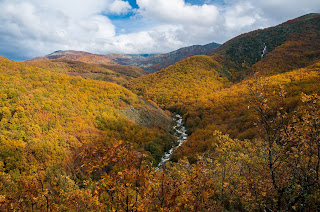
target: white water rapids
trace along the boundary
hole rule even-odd
[[[186,131],[182,118],[179,114],[176,114],[175,119],[174,117],[175,125],[173,128],[175,131],[175,136],[177,137],[178,145],[173,147],[167,152],[163,155],[159,164],[158,163],[158,168],[159,168],[163,165],[168,161],[169,161],[172,154],[173,154],[174,150],[175,149],[182,145],[183,142],[186,141],[187,137]]]

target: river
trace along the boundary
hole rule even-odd
[[[174,152],[174,148],[175,149],[182,145],[183,142],[186,141],[187,137],[186,129],[183,122],[182,116],[178,114],[177,113],[174,119],[175,124],[173,128],[175,132],[175,136],[177,137],[178,145],[173,147],[167,152],[163,155],[159,164],[158,163],[158,168],[159,168],[168,161],[169,161],[171,156]]]

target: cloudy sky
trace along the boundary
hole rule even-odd
[[[314,0],[176,0],[0,0],[0,55],[10,59],[19,60],[45,55],[57,50],[79,50],[102,54],[113,53],[165,53],[186,46],[197,44],[206,44],[212,42],[222,43],[239,34],[259,28],[263,28],[279,24],[287,20],[312,12],[320,12],[320,0]]]

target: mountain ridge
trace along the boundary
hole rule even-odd
[[[89,52],[70,50],[59,50],[49,54],[45,56],[38,57],[26,60],[26,61],[53,60],[59,59],[64,60],[78,61],[80,62],[100,64],[109,65],[117,65],[115,64],[124,65],[135,66],[143,69],[151,73],[155,72],[159,70],[175,63],[190,56],[197,55],[205,55],[207,54],[219,46],[221,46],[215,42],[204,45],[195,45],[181,48],[177,50],[168,53],[162,54],[121,54],[111,53],[106,55],[89,53]]]
[[[282,77],[291,75],[293,85],[295,77],[293,75],[301,70],[301,75],[297,76],[298,80],[293,87],[292,96],[288,107],[292,110],[296,105],[299,92],[303,91],[309,94],[312,90],[306,88],[311,87],[318,93],[318,85],[313,85],[315,80],[309,79],[305,89],[303,86],[305,74],[308,79],[305,69],[312,71],[312,76],[316,78],[320,56],[320,14],[310,14],[287,21],[277,26],[245,33],[234,38],[217,48],[208,56],[194,56],[181,61],[162,70],[130,81],[126,86],[137,94],[152,100],[164,108],[183,113],[189,134],[195,132],[200,125],[202,130],[209,126],[230,135],[232,138],[249,139],[255,138],[258,134],[253,129],[252,115],[246,112],[246,96],[250,87],[247,83],[262,80],[268,86],[269,85],[276,89],[275,85],[268,81],[269,77],[276,76],[273,81],[278,80],[279,84],[284,83],[290,91],[290,82],[282,82]],[[275,47],[269,49],[263,57],[260,56],[263,49],[263,40],[268,40]],[[192,139],[201,143],[200,135],[196,133]],[[223,82],[221,87],[213,89],[211,85],[218,85]],[[289,30],[284,35],[279,36],[285,29]],[[207,73],[199,79],[199,73]],[[223,77],[216,82],[216,76]]]
[[[133,67],[123,70],[125,66],[109,64],[110,60],[84,52],[70,52],[57,51],[36,61],[16,62],[0,57],[0,211],[31,211],[317,211],[320,207],[319,179],[320,171],[320,57],[319,14],[308,14],[277,26],[244,34],[232,39],[217,49],[213,55],[195,55],[177,62],[157,72],[139,76],[139,67]],[[188,134],[187,139],[180,147],[171,149],[178,141],[174,138],[181,133],[186,136],[180,125],[170,126],[170,111],[162,111],[160,107],[181,115]],[[160,167],[154,168],[164,153],[173,151],[172,159]],[[70,72],[91,76],[97,74],[106,78],[93,80],[70,76]],[[109,78],[124,86],[102,81]],[[160,55],[140,55],[136,58],[156,57]],[[109,66],[116,66],[119,70],[110,71]]]
[[[148,72],[138,67],[128,65],[124,65],[118,64],[109,60],[105,58],[101,55],[97,55],[86,52],[80,51],[69,50],[67,51],[56,51],[46,56],[38,57],[24,61],[24,63],[30,64],[42,68],[47,69],[58,72],[64,72],[70,75],[75,76],[81,76],[81,77],[114,82],[118,84],[123,84],[130,80],[130,79],[139,77],[149,73]]]
[[[242,73],[241,73],[232,80],[239,80],[243,79],[248,75],[258,72],[266,74],[267,70],[271,68],[273,64],[271,63],[269,67],[262,68],[255,64],[262,60],[264,60],[272,55],[276,60],[282,60],[282,64],[289,64],[284,69],[290,69],[289,65],[290,63],[284,60],[293,60],[297,59],[294,54],[298,54],[301,52],[308,52],[316,54],[315,59],[319,54],[320,42],[319,38],[320,32],[319,28],[320,22],[320,13],[311,13],[285,22],[276,26],[256,30],[239,35],[226,42],[210,53],[208,55],[215,57],[223,56],[227,60],[233,62]],[[291,67],[291,69],[300,68],[308,64],[304,64],[301,66],[298,65]],[[285,50],[273,52],[273,50],[282,48],[283,46]],[[262,52],[266,46],[266,53],[262,58]],[[290,52],[289,45],[294,47]],[[276,73],[282,70],[275,70]],[[305,59],[311,55],[306,55]]]
[[[208,44],[202,45],[194,45],[186,47],[183,47],[177,50],[168,53],[162,54],[152,54],[146,57],[141,55],[137,55],[115,54],[111,54],[105,56],[112,61],[122,64],[130,65],[134,65],[144,69],[151,73],[153,73],[167,67],[188,57],[196,55],[205,55],[211,52],[212,50],[216,48],[221,45],[213,42]]]

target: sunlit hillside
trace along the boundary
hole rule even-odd
[[[196,149],[201,152],[205,152],[210,144],[210,138],[215,130],[228,134],[233,138],[246,139],[258,138],[261,134],[255,125],[257,121],[255,115],[255,109],[251,106],[252,102],[250,90],[260,86],[259,90],[268,87],[267,91],[271,99],[274,108],[278,107],[275,95],[281,90],[287,94],[282,107],[289,115],[297,106],[302,93],[310,94],[315,93],[319,94],[319,56],[318,52],[319,40],[319,15],[311,14],[287,22],[275,27],[248,33],[237,37],[227,42],[213,52],[213,56],[201,56],[191,57],[156,73],[133,80],[126,85],[132,90],[139,95],[154,101],[162,107],[174,111],[178,111],[184,115],[189,134],[192,134],[178,152],[184,152],[178,158],[189,155],[196,159],[194,153]],[[269,45],[275,45],[270,47],[262,59],[259,50],[261,40],[268,40]],[[286,28],[286,34],[279,38],[276,34],[282,31]]]
[[[136,93],[154,101],[162,107],[167,109],[185,111],[192,108],[194,104],[199,104],[205,106],[207,100],[207,96],[214,91],[230,86],[231,84],[228,79],[227,68],[214,60],[208,56],[203,55],[201,56],[194,56],[170,66],[167,68],[153,74],[138,78],[129,82],[126,86]]]
[[[171,145],[172,139],[165,130],[171,121],[160,109],[153,110],[134,94],[121,86],[100,81],[86,80],[80,77],[71,77],[62,73],[57,73],[1,58],[0,63],[0,95],[1,99],[0,106],[0,147],[1,193],[5,195],[16,195],[13,193],[21,191],[19,186],[23,185],[23,180],[42,179],[46,181],[71,177],[77,167],[77,162],[74,158],[82,148],[97,146],[103,147],[119,141],[127,142],[135,149],[145,153],[148,158],[155,163],[153,155],[144,150],[146,144],[150,145],[154,142],[158,145],[160,154]],[[130,121],[130,117],[121,114],[129,107],[137,113],[142,112],[146,114],[152,112],[155,118],[154,123],[158,123],[149,128]],[[9,180],[6,185],[3,180]]]

